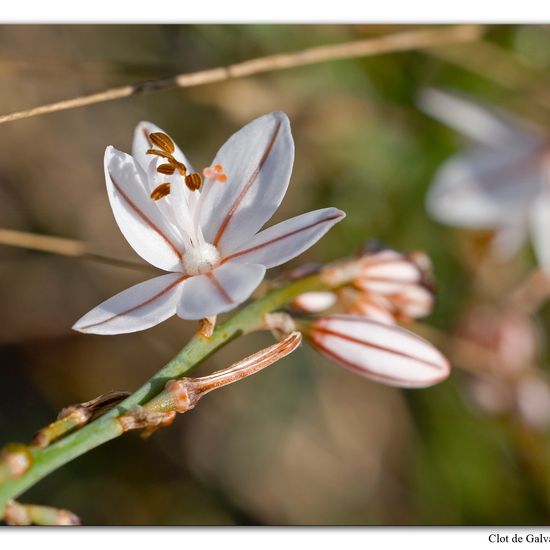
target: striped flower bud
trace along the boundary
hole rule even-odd
[[[354,281],[355,286],[362,290],[387,295],[392,295],[401,292],[405,286],[428,283],[429,275],[429,260],[427,256],[421,253],[404,254],[390,249],[385,249],[377,253],[365,256],[363,260],[363,269],[360,277]]]
[[[373,380],[389,385],[407,388],[419,388],[433,385],[446,379],[450,373],[450,364],[440,352],[428,342],[416,335],[400,327],[388,325],[372,321],[360,316],[346,315],[334,315],[319,318],[310,325],[307,336],[314,348],[337,363]]]

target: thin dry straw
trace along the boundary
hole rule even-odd
[[[77,240],[59,237],[43,235],[15,230],[0,228],[0,245],[4,245],[50,253],[71,257],[88,259],[112,265],[129,268],[142,270],[150,272],[151,268],[147,265],[102,254],[91,251],[87,245],[81,241]]]
[[[313,47],[295,52],[279,54],[258,58],[222,67],[177,75],[164,79],[152,80],[114,88],[101,92],[47,104],[33,108],[0,115],[0,124],[13,121],[129,97],[140,94],[175,88],[186,88],[245,77],[257,74],[330,61],[369,56],[386,53],[425,48],[440,44],[474,41],[482,35],[484,28],[478,25],[459,25],[433,29],[418,29],[361,40],[331,45]]]

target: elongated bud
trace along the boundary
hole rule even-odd
[[[193,408],[201,397],[211,391],[233,383],[251,375],[281,359],[296,349],[302,341],[302,335],[299,331],[294,331],[280,342],[259,351],[235,363],[229,367],[204,377],[192,378],[186,378],[170,381],[166,384],[165,391],[151,401],[145,406],[148,410],[157,411],[174,410],[181,413]]]
[[[358,316],[348,315],[335,315],[323,317],[313,322],[306,334],[313,347],[329,358],[363,376],[388,385],[410,388],[419,388],[433,385],[446,379],[450,372],[450,365],[446,358],[428,342],[401,327],[385,325]]]
[[[211,391],[233,383],[251,375],[281,359],[296,349],[302,341],[302,333],[295,331],[288,335],[285,339],[246,358],[234,364],[227,368],[204,377],[194,378],[185,378],[169,381],[162,392],[146,404],[118,418],[119,424],[123,432],[134,429],[145,429],[144,435],[148,436],[160,427],[170,424],[175,418],[176,413],[184,413],[194,408],[200,398]]]

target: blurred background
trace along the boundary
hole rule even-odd
[[[208,166],[219,146],[246,122],[269,111],[284,110],[291,119],[297,156],[290,189],[273,223],[314,208],[337,206],[348,214],[320,243],[286,267],[349,256],[370,236],[400,250],[424,250],[432,258],[439,293],[434,313],[413,328],[449,354],[455,368],[449,381],[427,390],[401,391],[370,382],[327,361],[306,347],[259,375],[206,397],[198,407],[146,441],[133,433],[101,447],[58,470],[27,492],[22,501],[69,508],[90,525],[246,525],[545,524],[550,522],[550,403],[546,360],[550,313],[529,240],[504,259],[490,254],[491,229],[447,227],[429,217],[424,197],[442,163],[464,147],[465,137],[420,111],[416,97],[425,87],[447,88],[507,111],[544,130],[550,118],[550,26],[490,26],[478,41],[309,66],[184,90],[163,91],[0,125],[0,227],[82,240],[99,253],[140,262],[116,226],[105,192],[102,159],[107,144],[129,152],[133,129],[139,120],[150,120],[169,132],[196,167]],[[180,349],[196,327],[175,317],[146,332],[109,337],[72,333],[71,324],[98,303],[144,278],[142,270],[14,248],[0,244],[0,442],[26,441],[68,404],[86,401],[111,389],[135,390]],[[342,25],[243,25],[31,26],[0,26],[1,113],[6,113],[123,84],[224,65],[264,55],[400,32],[415,27]],[[273,341],[267,334],[240,339],[201,365],[200,374],[219,369]],[[524,293],[531,295],[540,292],[531,308],[522,308]]]

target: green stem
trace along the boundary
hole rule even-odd
[[[321,280],[321,275],[316,274],[287,284],[270,292],[242,309],[216,328],[212,336],[207,338],[199,334],[195,335],[177,355],[140,388],[108,413],[86,426],[46,448],[32,450],[32,465],[22,476],[0,484],[0,519],[8,501],[15,498],[53,471],[77,457],[98,446],[117,437],[123,433],[117,419],[122,414],[136,406],[144,404],[161,391],[168,380],[181,377],[217,350],[237,337],[262,328],[264,315],[278,309],[291,301],[301,293],[314,290],[322,290],[329,287]]]

